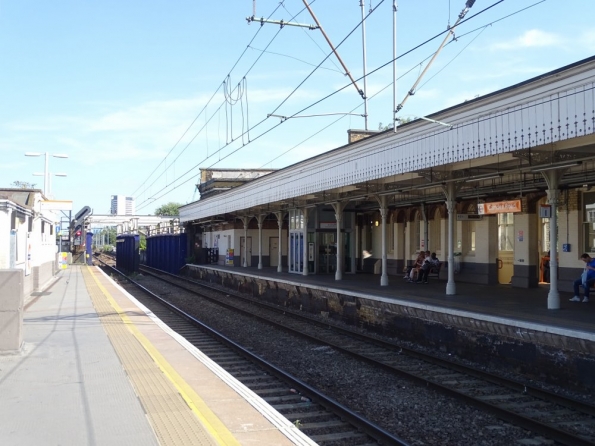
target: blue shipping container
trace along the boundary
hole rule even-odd
[[[116,243],[116,269],[129,273],[139,272],[140,255],[139,251],[140,239],[140,235],[128,234],[122,234],[117,236]]]
[[[182,267],[186,264],[187,250],[187,236],[185,232],[181,234],[161,234],[153,236],[147,238],[147,266],[166,271],[173,274],[177,274]]]

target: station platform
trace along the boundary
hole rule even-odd
[[[224,371],[181,337],[170,330],[149,311],[96,267],[74,266],[60,272],[45,290],[26,298],[23,329],[24,346],[19,353],[0,355],[0,444],[13,446],[41,444],[72,445],[261,445],[310,445],[314,443],[264,401]]]
[[[493,364],[532,378],[580,391],[595,391],[595,377],[592,372],[592,365],[595,360],[595,293],[591,302],[570,302],[573,292],[559,291],[560,309],[548,309],[549,283],[532,289],[515,288],[509,285],[482,285],[458,282],[455,275],[455,294],[446,295],[447,280],[431,278],[428,284],[409,283],[401,277],[389,276],[389,286],[380,286],[380,275],[368,274],[343,274],[342,280],[336,280],[334,275],[304,275],[278,271],[274,268],[237,267],[213,265],[187,265],[180,271],[184,275],[220,286],[230,291],[243,293],[264,301],[360,327],[422,347],[426,347],[461,359],[483,364]]]
[[[203,268],[235,275],[247,276],[299,286],[315,287],[321,290],[341,293],[371,299],[381,299],[392,302],[444,312],[459,313],[464,312],[480,319],[514,322],[517,326],[528,327],[545,326],[573,332],[578,336],[595,342],[595,289],[591,294],[591,301],[587,303],[568,301],[573,296],[572,289],[565,291],[559,291],[561,309],[551,310],[547,308],[549,284],[541,284],[536,288],[527,289],[513,287],[509,285],[484,285],[460,282],[455,281],[456,295],[446,295],[446,279],[430,278],[428,284],[419,284],[407,282],[400,276],[389,276],[389,286],[380,286],[380,276],[366,273],[350,274],[344,273],[341,280],[335,280],[334,274],[304,275],[278,271],[274,268],[236,267],[216,265],[187,265],[191,268]]]

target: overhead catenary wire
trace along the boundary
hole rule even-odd
[[[330,52],[306,77],[269,115],[273,114],[302,86],[327,59],[331,57],[334,52]],[[339,48],[359,27],[363,21],[369,17],[385,0],[381,0],[374,9],[371,9],[367,16],[355,26],[335,48]],[[336,94],[353,84],[347,84],[347,85],[339,89],[327,96],[294,114],[290,117],[292,117],[306,110]],[[446,30],[427,40],[421,44],[398,57],[402,57],[420,47],[433,40],[446,32]],[[279,123],[258,136],[257,139],[273,130],[282,123]],[[258,127],[268,119],[268,117],[263,119],[250,128],[253,130]],[[218,161],[222,161],[243,147],[240,147]],[[392,60],[384,65],[369,73],[368,76],[392,62]],[[221,147],[218,151],[219,152],[224,148],[228,147],[231,142],[227,140],[225,146]],[[281,29],[280,29],[271,40],[265,49],[272,43],[273,39],[277,36]],[[144,200],[137,207],[142,210],[142,204],[148,200]],[[195,165],[193,169],[199,166],[204,160]],[[248,69],[248,73],[254,66],[256,62]],[[184,149],[185,150],[190,144],[189,142]],[[310,3],[310,5],[315,2],[314,1]],[[196,136],[190,141],[192,142]],[[166,188],[170,186],[167,184]],[[303,12],[304,8],[300,13]],[[487,7],[484,11],[488,9]],[[162,176],[161,174],[158,178]],[[185,181],[186,183],[189,179]]]
[[[258,48],[253,47],[249,47],[253,50],[273,55],[289,58],[305,64],[308,65],[313,66],[317,66],[314,64],[306,61],[286,54],[275,52],[262,50]],[[335,72],[342,74],[344,74],[344,72],[338,69],[335,69],[321,66],[320,69],[322,69]]]
[[[438,49],[428,63],[414,84],[411,88],[407,93],[405,97],[399,105],[397,105],[395,112],[399,112],[403,107],[408,98],[415,93],[415,89],[423,77],[445,45],[450,34],[452,34],[454,39],[454,30],[462,21],[467,13],[476,1],[474,0],[467,0],[465,6],[465,7],[459,15],[455,23],[451,28],[450,26],[447,28],[448,34],[444,39]]]
[[[270,114],[273,114],[301,87],[328,58],[333,54],[335,54],[335,51],[332,51],[314,68],[298,86],[278,105]],[[370,11],[363,20],[360,21],[346,36],[334,49],[338,49],[359,27],[363,22],[366,19],[385,1],[381,0],[374,10]],[[352,85],[351,83],[347,85]]]
[[[155,198],[161,198],[168,193],[176,189],[194,178],[194,175],[185,180],[182,179],[208,159],[208,157],[201,160],[201,161],[185,172],[177,179],[160,190],[158,193],[171,187],[171,190]],[[237,148],[223,157],[221,157],[221,150],[229,146],[231,143],[227,143],[216,152],[219,154],[219,159],[207,168],[209,168],[213,166],[241,150],[244,146]],[[352,84],[348,84],[343,87],[330,94],[318,101],[292,115],[292,117],[312,107],[318,103],[350,86]],[[432,38],[399,56],[399,58],[404,56],[414,50],[436,38],[443,34],[447,31],[443,31]],[[282,122],[280,122],[259,135],[250,142],[252,142],[264,136],[282,124]],[[254,129],[263,123],[267,118],[265,118],[250,128]],[[145,200],[139,204],[138,208],[140,209],[144,208],[143,204],[147,205]],[[379,68],[367,74],[369,75],[381,68]],[[177,181],[182,181],[182,183],[176,185]],[[350,34],[358,28],[356,27]],[[333,53],[329,53],[328,58]],[[296,91],[294,90],[290,95]],[[288,99],[287,97],[284,101]],[[387,64],[382,65],[386,66]]]
[[[190,141],[182,150],[180,154],[178,155],[174,161],[175,162],[185,151],[196,138],[204,128],[204,125],[194,136]],[[253,63],[243,76],[246,77],[254,67],[258,61],[259,61],[262,56],[262,53]],[[265,50],[269,47],[276,38],[282,29],[280,28],[270,40],[268,44],[266,45]],[[165,174],[165,171],[159,175],[155,180],[151,185],[144,189],[142,193],[146,192],[150,186],[151,186],[159,179]],[[225,146],[219,149],[219,151],[223,148],[227,147],[230,143],[232,143],[235,139],[231,138],[233,139],[231,139],[227,141]],[[254,126],[251,128],[254,128],[265,121],[266,121],[266,118],[265,118]],[[146,201],[150,199],[152,200],[155,197],[150,197],[152,198],[145,199],[141,204],[146,202]],[[306,8],[304,8],[298,12],[298,15],[302,13]],[[244,131],[243,130],[240,136],[243,137],[246,132]],[[278,8],[278,7],[269,16],[269,17],[273,15]],[[255,35],[251,41],[250,41],[249,45],[251,44],[256,36]],[[234,64],[234,68],[236,66],[239,61],[239,60]],[[252,129],[248,127],[247,132],[248,132]],[[309,4],[313,4],[316,0],[314,0]],[[246,48],[242,55],[246,52],[247,48]],[[166,158],[169,154],[165,156],[164,162]],[[296,17],[295,16],[290,19],[291,20]],[[160,165],[163,164],[163,160],[160,164]],[[148,181],[148,177],[147,179],[143,184],[147,181]],[[198,117],[200,114],[197,117],[194,122],[195,122]],[[138,207],[140,210],[140,204]]]
[[[170,190],[159,196],[154,199],[161,198],[194,178],[194,174],[189,179],[183,180],[186,175],[191,172],[209,158],[205,158],[188,170],[175,180],[157,192],[158,193],[170,188]],[[348,84],[339,89],[293,114],[291,117],[295,116],[349,87],[352,84]],[[398,56],[397,59],[403,57],[444,34],[450,30],[446,30],[439,33]],[[482,14],[505,0],[500,0],[495,3],[487,7],[473,15],[461,21],[460,24],[464,23]],[[272,131],[284,122],[280,122],[255,137],[251,142],[254,142]],[[237,148],[208,167],[209,168],[226,159],[246,146],[245,145]],[[368,76],[394,62],[391,60],[372,71],[368,73]],[[265,118],[250,128],[253,129],[261,125],[267,118]],[[142,209],[146,200],[139,204],[138,208]],[[221,150],[229,146],[228,144],[216,151],[220,154]],[[295,90],[282,102],[285,102],[296,90]],[[348,36],[355,31],[356,28],[350,32]],[[333,53],[329,53],[325,59],[329,57]],[[183,181],[176,185],[178,181]],[[306,79],[312,74],[311,72]],[[304,80],[300,85],[306,81]],[[280,107],[278,106],[275,111]]]
[[[273,113],[281,107],[299,88],[325,61],[335,52],[333,51],[326,56],[314,69],[297,87],[293,90],[273,112]],[[374,11],[376,9],[385,1],[381,0],[377,6],[372,10],[368,14],[365,18],[356,25],[352,30],[335,48],[335,49],[340,47],[352,33],[356,31],[363,21],[369,17]],[[269,118],[265,118],[250,128],[253,129],[257,127],[267,120]],[[271,44],[273,39],[277,36],[281,29],[280,29],[271,40],[265,49]],[[248,73],[252,69],[256,62],[249,68]],[[146,200],[140,203],[138,207],[140,209],[142,203],[146,202]],[[228,146],[230,141],[226,141],[226,146]],[[310,5],[313,4],[315,0],[310,3]],[[305,8],[298,13],[299,15]],[[292,17],[291,21],[294,18]],[[244,132],[241,133],[244,134]]]
[[[325,53],[321,46],[314,40],[310,34],[306,29],[302,28],[301,28],[303,33],[318,47],[323,54]],[[344,74],[344,72],[340,70],[336,63],[333,59],[330,59],[330,62],[336,67],[336,71],[341,72],[339,73]],[[284,3],[285,2],[281,2],[282,7],[290,14],[292,14],[286,7]],[[332,70],[332,69],[323,67],[323,69],[325,69]]]
[[[190,130],[217,94],[223,85],[220,83],[205,105],[199,112],[180,137],[168,152],[164,158],[133,193],[132,196],[134,196],[157,170],[161,166]],[[260,27],[250,41],[236,60],[228,72],[228,76],[230,75],[243,57],[252,43],[256,38],[260,32]],[[280,3],[269,16],[270,17],[281,7]],[[256,62],[247,70],[250,71],[254,66]]]
[[[161,189],[158,193],[170,188],[172,188],[156,198],[161,198],[194,178],[194,175],[190,178],[184,180],[184,177],[195,169],[208,158],[207,157],[181,175],[174,181],[169,184],[165,187]],[[347,84],[347,85],[337,90],[296,113],[294,115],[301,113],[311,107],[348,87],[352,84]],[[406,55],[431,41],[448,31],[448,29],[427,40],[397,57],[400,58]],[[461,23],[466,22],[476,17],[505,0],[500,0],[462,21]],[[278,123],[255,137],[249,142],[254,142],[278,127],[282,123]],[[236,153],[245,146],[237,148],[214,163],[210,167]],[[392,60],[367,74],[370,75],[386,66],[392,62]],[[267,119],[264,119],[250,128],[251,130],[263,123]],[[228,143],[217,151],[220,155],[220,151],[228,146]],[[483,25],[480,29],[488,25]]]

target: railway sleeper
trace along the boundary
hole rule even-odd
[[[334,419],[332,420],[316,422],[311,422],[309,423],[302,420],[300,424],[304,430],[313,431],[321,429],[327,429],[332,428],[343,427],[353,429],[353,427],[347,423],[339,419]]]
[[[306,412],[298,412],[282,413],[286,418],[292,422],[298,421],[305,423],[309,420],[322,421],[326,419],[332,420],[337,418],[336,416],[326,411],[314,410]]]
[[[311,403],[307,402],[298,402],[300,403],[292,404],[274,404],[273,407],[278,411],[282,413],[286,410],[300,410],[307,409],[310,405],[311,407]]]
[[[349,440],[354,441],[358,439],[366,439],[369,437],[364,433],[355,433],[352,431],[348,432],[340,433],[335,433],[316,435],[309,435],[312,440],[318,443],[331,442],[337,442]]]

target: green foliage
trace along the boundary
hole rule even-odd
[[[179,216],[179,210],[178,208],[183,205],[182,204],[175,202],[170,202],[161,206],[155,210],[155,215],[166,216]]]
[[[378,128],[379,131],[384,131],[388,130],[393,129],[394,124],[392,123],[384,126],[382,122],[380,122]],[[398,126],[399,126],[412,121],[414,119],[411,117],[406,117],[404,118],[398,118]]]
[[[16,180],[18,181],[14,181],[10,184],[16,188],[27,189],[34,189],[36,185],[35,183],[31,183],[23,181],[20,181]]]
[[[141,233],[140,235],[139,246],[140,251],[145,251],[146,249],[146,237],[145,235]]]

